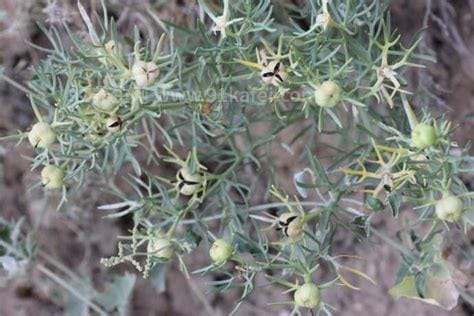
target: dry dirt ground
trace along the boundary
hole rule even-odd
[[[35,179],[28,170],[29,164],[23,157],[32,153],[28,145],[24,143],[18,145],[11,143],[0,146],[0,203],[2,216],[9,218],[24,216],[29,224],[36,224],[40,227],[37,241],[45,252],[58,259],[74,271],[90,275],[97,287],[101,288],[111,274],[126,271],[125,266],[108,270],[98,263],[101,257],[114,254],[116,235],[129,228],[127,220],[117,221],[105,220],[95,211],[99,195],[91,193],[86,201],[77,202],[77,209],[71,209],[65,214],[59,214],[47,207],[42,221],[37,224],[38,213],[42,212],[45,205],[39,193],[27,190]],[[394,0],[392,8],[393,22],[406,39],[424,24],[428,26],[422,48],[436,56],[439,62],[423,71],[411,74],[412,80],[423,93],[430,93],[434,107],[442,111],[449,110],[449,116],[457,125],[456,138],[462,145],[472,140],[474,131],[474,116],[468,117],[474,110],[474,1],[465,0],[451,1],[453,11],[446,5],[447,1],[433,0],[431,12],[438,17],[426,16],[426,6],[430,1]],[[329,290],[323,293],[325,300],[337,308],[336,316],[362,315],[373,316],[474,315],[474,310],[461,302],[455,310],[447,312],[435,307],[407,299],[394,299],[387,294],[387,290],[393,285],[395,272],[398,266],[399,255],[387,245],[371,245],[357,244],[349,235],[340,235],[336,247],[343,253],[351,250],[367,261],[352,261],[352,265],[372,276],[379,282],[377,286],[354,280],[363,290],[357,291],[342,288]],[[167,291],[159,296],[148,283],[139,278],[130,307],[131,315],[227,315],[238,292],[227,295],[209,293],[208,278],[194,278],[188,281],[177,271],[172,270],[168,275]],[[0,0],[0,10],[7,13],[0,18],[0,61],[9,76],[21,82],[28,78],[27,66],[35,63],[42,56],[23,43],[26,38],[36,42],[44,41],[33,21],[37,20],[44,21],[46,17],[44,9],[48,1],[32,1]],[[0,290],[0,316],[21,315],[61,315],[62,311],[51,292],[51,285],[33,269],[27,278],[13,281]],[[2,135],[27,128],[33,116],[27,101],[22,93],[0,81],[0,131]],[[258,290],[239,311],[237,315],[287,315],[289,311],[268,307],[267,302],[284,297],[280,288]],[[184,19],[189,8],[185,5],[194,1],[170,1],[163,15],[179,20]],[[125,29],[135,22],[140,22],[140,15],[134,13],[138,1],[124,1],[124,10],[130,10],[127,18],[120,26]],[[392,220],[382,217],[376,219],[377,226],[391,233],[396,227]],[[206,258],[197,251],[190,267],[204,266]],[[70,8],[63,17],[73,22],[78,18]],[[286,170],[292,166],[283,160],[278,165]],[[206,304],[197,293],[206,293]],[[62,18],[53,12],[48,19]],[[474,179],[465,179],[467,183],[474,184]]]

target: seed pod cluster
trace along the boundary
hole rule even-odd
[[[93,95],[92,100],[92,104],[97,108],[104,111],[109,111],[113,109],[113,108],[119,104],[118,100],[115,96],[110,93],[108,93],[105,89],[101,88],[97,93]]]
[[[411,134],[411,138],[413,146],[419,149],[424,149],[434,145],[436,141],[436,132],[433,126],[431,126],[425,123],[420,123],[416,125]]]
[[[213,35],[217,35],[220,33],[225,32],[225,27],[227,23],[227,20],[225,16],[218,16],[217,18],[216,16],[214,27],[213,25],[212,32],[215,34]]]
[[[62,188],[64,179],[64,171],[60,168],[54,165],[47,165],[42,169],[41,174],[41,180],[44,187],[49,190],[53,190]]]

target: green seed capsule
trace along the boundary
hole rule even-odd
[[[60,168],[54,165],[47,165],[42,169],[41,174],[41,181],[45,188],[51,190],[58,189],[62,188],[64,179],[64,171]]]
[[[323,82],[317,89],[314,94],[316,103],[318,106],[325,107],[333,107],[337,105],[342,99],[342,89],[338,84],[333,81],[328,80]]]
[[[101,110],[108,111],[112,110],[119,103],[116,97],[109,93],[103,89],[100,89],[97,93],[93,95],[92,100],[92,104],[97,108]]]
[[[132,76],[136,83],[139,88],[143,88],[151,85],[155,82],[158,77],[160,73],[159,69],[158,69],[157,65],[152,62],[145,62],[137,59],[132,67]]]
[[[442,199],[438,200],[435,207],[436,214],[438,218],[444,221],[451,222],[459,220],[462,214],[463,208],[463,203],[461,199],[455,196],[451,195],[445,195]]]
[[[294,300],[296,305],[300,307],[313,308],[317,306],[320,302],[320,291],[316,284],[312,283],[305,283],[297,289],[294,293]]]
[[[436,132],[434,128],[434,127],[424,123],[419,123],[421,124],[416,125],[411,134],[411,138],[413,146],[419,149],[424,149],[429,147],[433,145],[436,141]]]
[[[56,134],[48,123],[42,122],[38,122],[32,126],[31,130],[28,134],[28,139],[32,146],[42,148],[50,148],[56,140]]]
[[[217,239],[213,244],[209,250],[209,254],[211,258],[216,264],[220,264],[224,263],[229,259],[230,259],[233,253],[233,248],[231,244],[227,241],[223,239]]]
[[[160,237],[151,238],[148,242],[147,248],[147,252],[152,255],[161,258],[169,259],[173,256],[174,252],[173,246],[172,242],[168,239]]]

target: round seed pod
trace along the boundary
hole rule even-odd
[[[303,231],[303,222],[302,218],[299,214],[291,212],[287,212],[280,215],[278,219],[278,229],[283,231],[284,234],[288,237],[295,237],[300,235]]]
[[[455,196],[449,194],[442,197],[444,198],[438,200],[435,206],[435,211],[438,218],[444,221],[451,222],[459,220],[462,214],[463,210],[463,203],[461,199]]]
[[[176,182],[177,189],[181,194],[186,196],[190,196],[200,191],[203,185],[203,176],[199,173],[191,173],[188,167],[186,166],[177,171],[176,175],[177,183]]]
[[[424,149],[429,147],[435,144],[436,140],[436,132],[434,128],[434,127],[424,123],[418,123],[412,131],[411,135],[411,139],[413,146],[419,149]]]
[[[157,65],[152,62],[145,62],[137,59],[132,67],[132,77],[136,83],[139,88],[143,88],[152,85],[156,80],[160,73],[159,69],[158,69]]]
[[[93,95],[92,100],[92,104],[97,108],[101,110],[108,111],[112,110],[119,103],[116,97],[106,91],[102,87],[97,93]]]
[[[64,171],[60,168],[54,165],[47,165],[42,169],[41,174],[41,179],[42,183],[46,189],[51,190],[58,189],[62,188],[62,187],[64,183]]]
[[[227,241],[223,239],[217,239],[213,244],[209,250],[209,254],[211,258],[216,264],[220,264],[224,263],[231,258],[231,257],[233,253],[233,248],[231,244]]]
[[[171,241],[169,239],[161,237],[154,237],[148,241],[147,248],[147,252],[152,255],[161,258],[169,259],[173,256],[174,252],[173,245]]]
[[[28,139],[32,146],[42,148],[50,148],[56,140],[56,134],[48,123],[42,122],[38,122],[32,126],[31,130],[28,134]]]
[[[297,306],[301,307],[310,308],[314,308],[319,305],[321,297],[320,291],[317,285],[313,283],[305,283],[297,289],[294,293],[294,301]]]
[[[333,107],[337,105],[342,99],[342,90],[340,86],[336,82],[328,80],[323,82],[317,89],[314,94],[316,103],[318,106],[325,107]]]

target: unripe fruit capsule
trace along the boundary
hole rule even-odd
[[[160,72],[156,64],[152,62],[145,62],[137,59],[132,67],[132,76],[136,83],[138,87],[142,88],[149,86],[155,82]]]
[[[316,103],[318,106],[325,107],[333,107],[337,105],[342,99],[342,90],[338,84],[333,81],[328,80],[323,82],[317,89],[314,94]]]
[[[174,252],[173,246],[171,241],[165,238],[160,237],[151,238],[148,242],[147,248],[147,252],[153,256],[155,256],[161,258],[169,259],[173,256]]]
[[[320,291],[316,284],[312,283],[305,283],[297,289],[294,293],[294,300],[296,305],[300,307],[313,308],[317,306],[320,302]]]
[[[119,102],[118,102],[117,98],[103,89],[100,89],[97,93],[93,95],[92,100],[92,104],[97,108],[106,111],[112,110]]]
[[[63,186],[64,176],[64,171],[60,168],[54,165],[47,165],[42,169],[41,174],[41,181],[45,188],[50,190],[59,189]]]
[[[412,131],[411,136],[411,138],[413,146],[419,149],[424,149],[429,147],[433,145],[436,141],[436,132],[434,128],[434,127],[424,123],[418,123]]]
[[[28,139],[32,146],[36,147],[45,148],[49,149],[56,140],[56,134],[48,123],[42,122],[38,122],[32,126],[31,130],[28,134]]]
[[[212,260],[217,264],[225,263],[227,260],[231,258],[233,252],[233,248],[231,244],[227,241],[223,239],[217,239],[213,244],[209,250],[209,254]]]
[[[444,221],[451,222],[459,220],[461,216],[463,209],[463,203],[461,199],[455,196],[451,195],[445,195],[442,199],[438,200],[435,207],[437,217]]]

